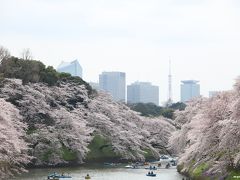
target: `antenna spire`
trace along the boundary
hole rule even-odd
[[[171,66],[171,58],[169,55],[169,68],[168,83],[168,97],[167,104],[168,106],[172,104],[172,81]]]

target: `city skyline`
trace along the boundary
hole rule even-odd
[[[172,78],[173,100],[180,101],[179,89],[181,80],[186,79],[198,79],[201,83],[201,94],[208,97],[208,91],[219,91],[232,89],[235,80],[240,74],[240,55],[238,51],[240,39],[240,10],[240,3],[236,0],[230,0],[194,1],[184,0],[180,2],[175,0],[159,1],[155,0],[105,1],[81,1],[71,0],[51,1],[41,0],[37,1],[29,0],[16,1],[1,0],[0,13],[1,28],[0,33],[1,45],[9,49],[12,55],[19,56],[23,48],[30,48],[35,60],[41,60],[44,64],[56,67],[62,60],[78,58],[84,70],[83,80],[96,82],[100,73],[104,71],[122,71],[127,73],[127,85],[135,81],[149,81],[159,86],[160,92],[160,102],[166,101],[168,93],[168,61],[170,55],[172,62]]]

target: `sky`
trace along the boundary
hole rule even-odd
[[[240,74],[240,0],[235,0],[0,0],[0,44],[8,49],[15,56],[20,56],[23,49],[30,48],[34,58],[56,68],[63,61],[78,59],[83,68],[83,80],[97,82],[99,74],[103,71],[119,71],[126,72],[127,84],[137,81],[148,81],[160,87],[160,102],[167,101],[168,77],[168,64],[170,56],[172,63],[172,74],[173,98],[175,102],[180,100],[180,84],[181,80],[195,79],[200,81],[202,96],[208,96],[208,91],[219,91],[232,89],[235,80]]]

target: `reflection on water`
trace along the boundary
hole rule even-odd
[[[33,169],[29,171],[29,173],[21,175],[21,176],[15,178],[15,179],[22,180],[42,180],[47,179],[47,175],[53,173],[53,172],[64,173],[67,175],[69,174],[73,177],[72,180],[83,180],[87,173],[90,175],[92,180],[142,180],[153,179],[151,178],[162,180],[182,180],[183,176],[177,173],[176,169],[175,168],[165,169],[159,169],[153,172],[157,174],[157,176],[155,177],[147,177],[148,170],[142,169],[128,169],[119,167],[113,168],[109,167],[89,166],[90,167],[86,167],[64,168],[55,168],[37,169]]]

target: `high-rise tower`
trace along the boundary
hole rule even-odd
[[[99,75],[99,88],[102,90],[109,92],[112,96],[114,100],[118,101],[125,102],[125,97],[126,91],[125,93],[126,85],[126,74],[123,72],[101,72],[103,73]]]
[[[186,102],[192,100],[192,99],[200,96],[200,86],[199,81],[193,80],[187,80],[183,81],[180,82],[182,82],[181,87],[181,102]]]
[[[130,103],[153,103],[158,106],[159,104],[159,87],[157,86],[152,85],[150,82],[140,82],[136,81],[138,82],[132,83],[133,84],[127,86],[127,102]]]

